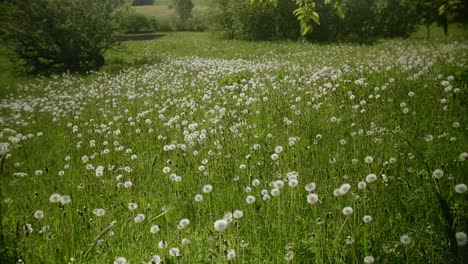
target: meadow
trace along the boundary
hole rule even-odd
[[[467,180],[468,176],[468,42],[464,34],[450,38],[383,40],[374,45],[225,41],[210,33],[185,33],[170,33],[157,40],[125,43],[120,50],[107,54],[108,65],[101,71],[85,76],[69,74],[20,79],[6,73],[0,102],[1,206],[1,263],[466,263],[468,218]]]

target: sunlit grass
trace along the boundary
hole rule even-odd
[[[4,262],[20,257],[27,263],[125,263],[156,262],[161,259],[166,263],[444,263],[451,258],[466,262],[466,242],[468,158],[467,115],[467,76],[468,50],[466,40],[383,40],[372,47],[349,44],[318,45],[310,43],[225,41],[209,33],[172,33],[158,40],[124,43],[123,52],[110,52],[106,58],[109,64],[102,72],[85,77],[69,75],[41,78],[18,86],[17,91],[0,102],[0,137],[2,152],[8,152],[0,179],[2,226],[6,250],[2,254]]]

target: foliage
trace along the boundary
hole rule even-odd
[[[2,100],[1,140],[11,145],[0,180],[0,202],[4,237],[11,262],[38,263],[123,263],[122,256],[130,263],[149,263],[156,254],[168,263],[286,263],[286,258],[293,263],[363,263],[373,257],[375,263],[458,263],[466,263],[467,245],[453,247],[453,232],[467,232],[468,211],[467,192],[454,186],[468,182],[467,121],[466,38],[452,43],[445,39],[427,41],[401,40],[384,40],[374,45],[335,44],[317,45],[306,42],[258,42],[221,40],[208,34],[177,32],[155,41],[127,43],[129,60],[143,63],[117,74],[99,73],[84,77],[69,74],[30,81]],[[222,234],[214,229],[214,221],[227,218],[227,228]],[[320,199],[314,204],[308,204],[307,197],[312,191]],[[445,173],[439,180],[431,175],[437,168]],[[238,255],[228,262],[227,250],[233,250]],[[345,206],[354,208],[352,215],[343,215]],[[257,198],[251,205],[245,201],[249,194]],[[152,62],[159,54],[163,54],[162,63]],[[208,183],[213,187],[211,192],[204,192]],[[197,194],[204,198],[198,202],[194,199]]]
[[[192,18],[192,10],[194,6],[192,2],[192,0],[174,0],[174,4],[176,12],[178,16],[183,22],[187,21],[191,16]]]
[[[132,5],[136,6],[143,5],[152,5],[154,4],[154,0],[133,0],[132,3]]]
[[[1,19],[2,42],[14,52],[13,60],[22,62],[28,71],[39,72],[54,70],[86,71],[100,68],[104,63],[104,52],[116,46],[119,42],[116,34],[119,28],[119,24],[127,12],[123,1],[96,0],[34,0],[30,1],[18,0],[11,0],[1,5],[3,15]]]
[[[334,41],[341,40],[362,42],[366,43],[373,42],[380,37],[406,37],[413,32],[418,21],[415,9],[409,2],[402,0],[381,0],[377,1],[363,0],[317,1],[289,1],[277,0],[254,1],[249,4],[241,0],[224,0],[219,3],[223,13],[221,19],[225,34],[232,38],[259,39],[270,39],[297,38],[302,35],[311,40],[328,41]],[[296,18],[296,22],[291,20]]]
[[[140,14],[136,13],[132,13],[125,18],[122,23],[122,29],[123,29],[125,33],[136,33],[153,32],[157,30],[158,28],[158,24],[156,18],[152,17],[150,17]]]

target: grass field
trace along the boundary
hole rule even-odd
[[[324,45],[296,42],[253,42],[220,40],[214,33],[172,33],[157,40],[125,43],[120,52],[107,53],[108,65],[100,72],[85,77],[67,74],[50,78],[31,78],[14,83],[15,75],[6,75],[13,94],[2,95],[0,103],[0,154],[4,157],[0,181],[1,228],[0,263],[16,263],[20,259],[27,263],[455,263],[467,263],[468,202],[467,197],[468,163],[468,42],[463,31],[456,31],[452,37],[423,40],[419,35],[407,40],[384,40],[375,45],[331,44]]]

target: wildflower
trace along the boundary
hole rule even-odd
[[[370,174],[366,176],[366,179],[367,183],[371,183],[377,180],[377,176],[374,174]]]
[[[96,214],[94,215],[101,217],[99,216],[104,216],[106,212],[105,211],[105,210],[101,208],[98,208],[93,210],[93,214]]]
[[[307,195],[307,202],[312,205],[318,202],[319,199],[317,194],[311,193]]]
[[[342,185],[341,186],[339,189],[339,190],[341,194],[342,195],[346,194],[351,188],[351,185],[346,183]]]
[[[201,202],[203,200],[203,196],[200,194],[196,194],[194,199],[195,199],[196,202]]]
[[[162,172],[166,174],[170,172],[170,168],[168,167],[164,167],[162,171]]]
[[[133,183],[131,181],[127,181],[124,183],[124,187],[127,188],[129,188],[133,186]]]
[[[246,202],[247,204],[251,204],[255,202],[256,198],[254,196],[250,195],[246,197]]]
[[[276,197],[280,195],[280,190],[277,188],[273,188],[270,192],[273,197]]]
[[[35,173],[35,175],[40,176],[43,174],[42,170],[36,170]]]
[[[115,259],[113,263],[116,264],[126,264],[127,262],[127,260],[123,257],[117,257],[119,258]]]
[[[405,245],[409,245],[411,242],[412,241],[410,237],[406,234],[402,235],[400,238],[400,242]]]
[[[60,194],[55,193],[51,195],[49,199],[49,201],[53,203],[57,203],[60,202],[61,197]]]
[[[364,259],[364,263],[366,264],[370,264],[374,263],[374,258],[371,256],[366,256]]]
[[[349,245],[353,244],[355,240],[354,239],[352,236],[348,236],[345,241],[345,243]]]
[[[172,247],[169,251],[169,255],[171,256],[175,256],[176,257],[180,256],[180,250],[178,248],[174,247],[173,249]]]
[[[362,181],[358,183],[358,188],[361,190],[365,189],[367,186],[366,182]]]
[[[459,193],[460,194],[467,192],[467,185],[463,184],[457,184],[455,187],[455,192]]]
[[[432,174],[433,178],[438,179],[442,178],[444,176],[444,172],[440,169],[435,169],[437,170],[434,170]]]
[[[140,223],[145,220],[145,215],[143,214],[136,214],[138,215],[134,218],[134,222],[136,223]]]
[[[165,240],[163,240],[158,243],[158,247],[161,249],[167,248],[168,244]]]
[[[152,256],[150,263],[153,264],[160,264],[162,261],[161,257],[159,255],[156,255]]]
[[[297,187],[298,183],[298,180],[296,179],[291,179],[288,181],[288,185],[292,188],[293,188]]]
[[[280,153],[283,151],[283,147],[282,146],[279,146],[275,147],[275,152],[279,154]]]
[[[277,153],[275,153],[271,155],[271,159],[274,161],[278,160],[279,156]]]
[[[60,203],[63,205],[67,204],[71,202],[71,197],[67,195],[64,195],[60,197]]]
[[[352,207],[344,207],[342,211],[342,213],[346,216],[348,216],[352,214],[353,212],[353,211]]]
[[[221,232],[225,230],[228,226],[228,222],[226,220],[222,219],[215,221],[214,225],[214,229],[219,232]]]
[[[373,219],[370,215],[365,215],[363,218],[363,222],[366,223],[370,223]]]
[[[233,216],[235,219],[239,219],[243,217],[243,212],[240,210],[236,210],[233,212]]]
[[[227,252],[227,259],[230,260],[234,259],[236,257],[236,253],[234,249],[228,249]]]
[[[180,219],[179,226],[182,228],[184,228],[190,224],[190,221],[187,219],[182,219],[181,221]]]
[[[309,183],[305,185],[305,190],[309,192],[311,192],[315,190],[316,186],[316,184],[312,182],[313,183]]]
[[[461,161],[465,161],[468,157],[468,153],[466,152],[464,152],[459,155],[459,160]]]
[[[260,185],[260,181],[258,179],[254,179],[252,182],[252,186],[256,187]]]
[[[150,227],[150,233],[155,234],[159,232],[160,230],[160,226],[158,225],[154,225]]]
[[[211,192],[213,188],[212,185],[206,184],[208,185],[204,185],[203,188],[203,192],[205,193],[209,193]]]
[[[128,205],[128,209],[132,211],[138,208],[138,204],[136,203],[129,203]]]
[[[189,242],[191,241],[187,238],[183,238],[181,242],[183,246],[184,245],[191,243]]]
[[[463,246],[466,245],[467,241],[467,237],[466,233],[462,232],[457,232],[455,235],[457,241],[457,245],[459,246]]]
[[[34,214],[34,218],[39,219],[39,220],[44,218],[44,212],[41,210],[37,210]]]
[[[368,156],[366,157],[365,158],[365,162],[368,164],[370,164],[374,162],[374,161],[373,157],[369,156]]]

